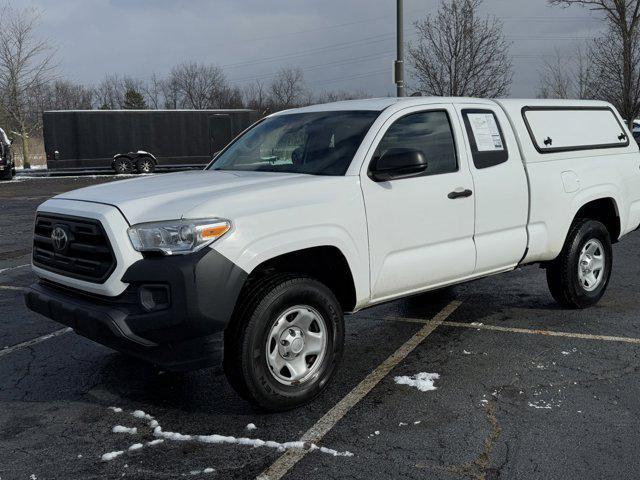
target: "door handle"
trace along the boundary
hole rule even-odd
[[[448,196],[449,199],[454,199],[470,197],[473,193],[472,190],[468,189],[458,189],[449,193]]]

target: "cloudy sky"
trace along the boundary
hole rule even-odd
[[[43,12],[42,33],[57,46],[62,75],[77,82],[97,83],[107,72],[146,78],[154,72],[163,75],[174,65],[185,60],[216,64],[223,67],[229,80],[242,85],[255,79],[269,80],[283,65],[303,68],[308,83],[315,91],[364,89],[373,95],[384,95],[395,92],[391,76],[395,45],[395,0],[13,0],[14,6],[35,6]],[[566,9],[548,6],[545,0],[484,0],[483,12],[504,20],[504,33],[511,44],[515,73],[511,96],[534,96],[542,63],[554,55],[554,49],[569,53],[577,45],[598,32],[602,23],[593,12],[576,7]],[[407,41],[414,38],[414,22],[437,9],[439,0],[405,0]]]

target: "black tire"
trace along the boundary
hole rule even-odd
[[[136,168],[138,173],[145,174],[149,174],[154,172],[156,167],[155,161],[149,157],[139,157],[136,162]]]
[[[12,180],[12,179],[14,175],[14,171],[11,169],[7,169],[9,170],[5,170],[0,173],[0,180]]]
[[[127,174],[131,173],[133,169],[133,165],[131,159],[127,157],[119,157],[113,161],[113,168],[116,174]]]
[[[610,236],[606,227],[600,222],[588,219],[577,219],[571,227],[560,255],[547,267],[546,274],[549,289],[554,299],[565,308],[582,309],[595,305],[604,294],[608,285],[611,273],[612,261],[612,249]],[[598,251],[602,249],[603,266],[596,278],[594,285],[588,286],[581,280],[579,272],[582,251],[593,240],[599,243]]]
[[[276,274],[260,280],[250,287],[241,296],[232,323],[225,333],[224,371],[230,383],[239,395],[251,403],[269,411],[281,411],[300,406],[312,400],[325,388],[341,359],[344,345],[344,320],[341,307],[333,293],[323,284],[309,277],[290,274]],[[267,360],[268,342],[272,329],[287,310],[300,305],[308,306],[321,315],[326,327],[327,341],[323,357],[313,375],[299,384],[286,385],[277,379]]]

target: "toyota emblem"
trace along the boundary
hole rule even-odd
[[[64,251],[67,247],[69,242],[69,237],[65,229],[59,226],[56,226],[51,233],[51,237],[55,251],[60,252]]]

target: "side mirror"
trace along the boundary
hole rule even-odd
[[[377,160],[370,170],[369,175],[371,179],[377,182],[381,182],[414,176],[423,172],[427,169],[427,161],[423,151],[414,149],[402,148],[393,148],[388,150],[380,157]]]

